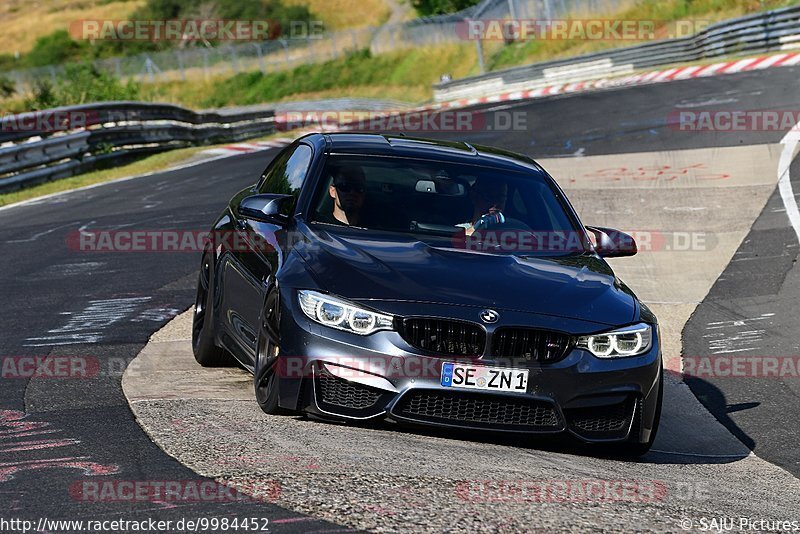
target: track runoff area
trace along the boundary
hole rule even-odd
[[[3,354],[65,362],[91,371],[60,380],[47,376],[3,376],[0,488],[14,497],[0,505],[3,517],[88,520],[111,515],[122,520],[265,517],[271,530],[305,531],[346,529],[393,530],[621,530],[658,531],[709,530],[731,524],[742,530],[791,530],[799,515],[798,453],[790,438],[797,435],[797,375],[786,362],[796,355],[791,303],[796,299],[797,207],[793,202],[795,137],[785,130],[754,127],[685,127],[671,119],[680,110],[702,113],[796,110],[798,70],[789,68],[469,108],[494,126],[506,116],[525,122],[523,130],[479,128],[457,132],[430,131],[421,134],[500,146],[535,156],[564,187],[585,223],[619,228],[634,234],[643,249],[636,257],[613,260],[615,271],[660,317],[668,377],[662,426],[652,452],[635,462],[593,456],[564,442],[328,424],[306,419],[264,416],[253,401],[250,376],[238,369],[201,369],[191,357],[188,315],[179,313],[193,303],[198,253],[88,251],[68,245],[80,231],[153,229],[189,231],[206,229],[229,195],[255,180],[276,150],[257,152],[57,196],[0,211],[0,238],[9,250],[3,261],[5,295]]]

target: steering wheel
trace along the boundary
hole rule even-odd
[[[475,231],[489,229],[504,224],[506,220],[505,217],[500,210],[491,210],[491,211],[483,215],[473,224],[473,228]]]

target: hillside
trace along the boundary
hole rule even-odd
[[[71,21],[86,19],[102,19],[119,20],[128,18],[136,10],[147,4],[146,0],[3,0],[0,4],[0,55],[20,53],[24,54],[32,49],[37,39],[58,30],[67,30]],[[325,27],[332,30],[337,30],[370,25],[379,25],[388,20],[392,12],[388,0],[288,0],[283,3],[289,6],[306,6],[314,18],[322,21]]]

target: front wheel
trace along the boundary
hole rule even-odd
[[[284,415],[294,413],[279,406],[279,396],[277,370],[280,350],[278,342],[279,336],[278,328],[279,300],[277,290],[268,297],[263,310],[260,323],[254,374],[254,388],[256,400],[260,408],[266,413],[272,415]]]
[[[202,258],[197,287],[196,297],[193,315],[192,332],[192,346],[195,359],[202,367],[224,367],[233,365],[233,359],[226,351],[215,344],[212,313],[212,295],[211,286],[213,278],[213,264],[210,252],[205,252]]]

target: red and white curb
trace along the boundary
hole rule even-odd
[[[448,109],[465,107],[481,104],[540,98],[561,94],[582,92],[594,89],[652,84],[694,78],[715,76],[776,67],[800,65],[800,53],[782,53],[778,54],[723,62],[706,65],[679,67],[636,74],[618,78],[604,78],[588,81],[553,85],[527,90],[521,90],[480,97],[442,102],[428,106],[423,109]]]
[[[455,109],[482,104],[541,98],[562,94],[585,92],[598,89],[644,85],[696,78],[716,76],[777,67],[800,65],[800,53],[781,53],[772,55],[756,57],[704,65],[677,67],[663,70],[640,73],[621,77],[595,79],[595,80],[552,85],[526,90],[520,90],[480,97],[442,102],[411,109],[382,112],[371,116],[405,114],[444,109]],[[207,150],[205,153],[223,156],[231,156],[286,146],[295,139],[289,137],[260,142],[240,143]],[[305,129],[297,133],[297,136],[322,129],[330,131],[331,121],[326,120],[325,127]]]
[[[281,148],[291,143],[295,138],[282,137],[271,140],[265,141],[247,142],[234,144],[222,147],[213,148],[203,151],[203,153],[221,156],[231,156],[277,148]]]

